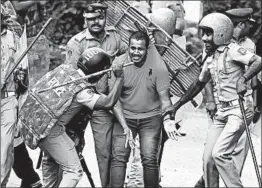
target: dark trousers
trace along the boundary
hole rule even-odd
[[[26,147],[24,143],[23,141],[23,143],[14,148],[14,158],[13,169],[18,178],[22,179],[21,183],[21,187],[29,188],[33,186],[34,185],[39,187],[41,184],[39,176],[35,171],[33,167],[33,163],[29,155]]]
[[[103,110],[99,110],[93,112],[91,120],[91,125],[94,139],[96,156],[97,156],[98,165],[100,177],[102,187],[106,187],[109,185],[110,171],[110,165],[112,149],[111,150],[112,144],[112,138],[113,126],[114,116],[107,111]]]
[[[134,139],[138,133],[139,134],[140,142],[140,149],[143,168],[144,183],[145,187],[158,187],[159,179],[159,174],[158,157],[161,139],[162,117],[160,115],[152,117],[143,119],[126,119],[127,123],[133,134]],[[131,149],[129,145],[126,149],[125,144],[126,137],[123,133],[123,129],[120,124],[116,122],[113,129],[112,152],[111,172],[110,183],[110,187],[123,187],[125,178],[126,171],[126,167],[130,154]]]

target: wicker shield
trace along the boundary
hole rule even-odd
[[[149,35],[153,36],[151,41],[154,43],[166,64],[169,71],[169,75],[171,84],[171,94],[181,97],[189,87],[193,81],[197,79],[200,72],[200,65],[196,58],[195,58],[188,53],[177,45],[170,35],[169,35],[161,28],[155,24],[137,10],[124,1],[103,1],[104,4],[108,5],[107,16],[107,24],[111,26],[115,26],[122,38],[124,42],[128,43],[128,39],[131,33],[137,30],[141,27],[146,30]]]

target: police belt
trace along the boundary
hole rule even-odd
[[[17,94],[13,91],[5,91],[1,90],[1,99],[3,99],[13,96],[15,96]]]
[[[224,108],[228,107],[237,106],[239,105],[238,99],[234,99],[236,100],[228,101],[217,101],[216,104],[218,108]],[[250,99],[251,95],[248,95],[244,97],[244,100],[247,101],[252,101],[252,99]]]

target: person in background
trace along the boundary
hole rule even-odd
[[[20,136],[19,131],[20,130],[17,130],[14,139],[14,162],[12,167],[15,173],[20,180],[21,178],[21,183],[20,187],[38,188],[42,187],[41,181],[39,176],[34,169],[32,160],[29,155],[26,147],[25,144]],[[26,1],[22,2],[14,1],[4,1],[3,4],[6,8],[10,16],[7,21],[7,25],[9,29],[9,30],[14,31],[20,38],[22,34],[22,27],[17,21],[18,15],[17,17],[16,11],[20,9],[27,9],[29,5],[32,4],[32,5],[36,3],[36,1]],[[23,83],[25,83],[25,80],[28,75],[27,75],[25,70],[20,70],[15,73],[21,72],[23,76]],[[17,94],[24,92],[25,88],[18,88]],[[27,4],[28,6],[20,7],[21,5],[20,4],[25,5],[23,4]]]
[[[1,3],[1,187],[6,187],[11,171],[14,160],[14,153],[13,155],[14,147],[14,137],[16,128],[17,118],[18,102],[16,94],[16,84],[13,72],[7,80],[6,76],[9,75],[11,71],[15,64],[15,54],[17,47],[18,37],[16,33],[9,30],[6,22],[8,17],[11,17],[5,7]]]
[[[105,5],[100,3],[92,3],[87,6],[84,14],[86,29],[73,37],[69,40],[67,46],[66,63],[71,64],[75,67],[77,66],[77,61],[81,53],[87,49],[93,47],[98,47],[104,50],[111,55],[111,59],[113,60],[115,56],[125,53],[127,46],[121,39],[120,35],[117,33],[116,29],[112,26],[106,26],[107,8],[109,8]],[[101,183],[102,187],[107,187],[109,183],[109,179],[111,154],[111,149],[113,124],[117,115],[118,114],[113,114],[107,110],[95,110],[92,115],[91,122],[91,126],[94,138],[95,145],[95,149],[97,157],[98,164]],[[96,88],[98,92],[105,94],[109,94],[108,81],[108,75],[105,75],[104,82],[101,82]],[[83,120],[87,114],[84,109],[77,114],[78,118],[81,123],[88,124]],[[129,134],[127,128],[124,134]],[[118,113],[117,110],[113,112]]]

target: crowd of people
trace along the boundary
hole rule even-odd
[[[18,99],[28,89],[28,71],[18,68],[10,72],[16,64],[16,53],[23,30],[16,15],[17,10],[24,10],[38,3],[45,4],[47,1],[2,1],[1,6],[1,187],[6,187],[12,168],[21,181],[21,187],[76,187],[83,174],[83,167],[80,157],[85,144],[84,137],[86,126],[90,122],[93,134],[100,178],[102,187],[124,187],[127,173],[132,180],[132,173],[127,171],[127,165],[131,152],[135,152],[135,160],[131,161],[133,168],[139,168],[138,186],[134,182],[131,186],[160,187],[160,166],[164,143],[168,138],[178,140],[181,135],[176,122],[176,112],[185,104],[190,101],[200,92],[204,90],[207,96],[206,108],[209,120],[209,127],[203,157],[203,174],[194,187],[219,187],[219,177],[221,177],[227,187],[244,187],[241,181],[241,175],[249,147],[243,116],[245,115],[250,129],[254,128],[261,113],[261,102],[258,98],[261,87],[261,78],[256,77],[262,69],[261,57],[255,54],[256,50],[255,44],[248,37],[251,28],[256,24],[252,17],[253,10],[249,8],[227,10],[225,13],[211,13],[203,17],[199,23],[199,29],[204,46],[203,53],[203,64],[199,77],[176,103],[172,104],[170,96],[170,85],[168,69],[158,50],[152,42],[150,34],[142,30],[135,31],[129,36],[128,45],[123,40],[115,27],[106,25],[107,11],[108,7],[104,4],[98,2],[89,4],[83,15],[86,29],[72,37],[66,45],[66,57],[64,63],[48,73],[34,84],[30,86],[35,98],[44,94],[34,93],[37,86],[46,84],[46,79],[55,76],[64,76],[60,82],[63,92],[59,93],[59,97],[65,100],[60,110],[60,115],[49,122],[40,119],[38,125],[24,125],[23,120],[34,122],[33,116],[21,117],[20,111],[26,112],[28,103],[32,107],[39,105],[29,92],[25,105],[19,107]],[[183,35],[185,10],[183,9],[182,2],[178,2],[164,5],[165,7],[154,6],[156,10],[147,16],[151,20],[163,28],[182,49],[186,50],[186,39]],[[35,171],[26,146],[40,147],[42,154],[42,180]],[[79,82],[74,82],[74,86],[67,84],[67,77],[77,79],[103,71],[111,67],[112,73],[106,72],[92,76],[87,81]],[[51,98],[42,96],[41,102],[45,105],[49,104]],[[244,100],[244,114],[240,110],[239,98]],[[159,21],[167,16],[167,24]],[[14,147],[14,140],[21,140]],[[148,9],[143,6],[143,11]],[[27,130],[17,134],[21,130]]]

